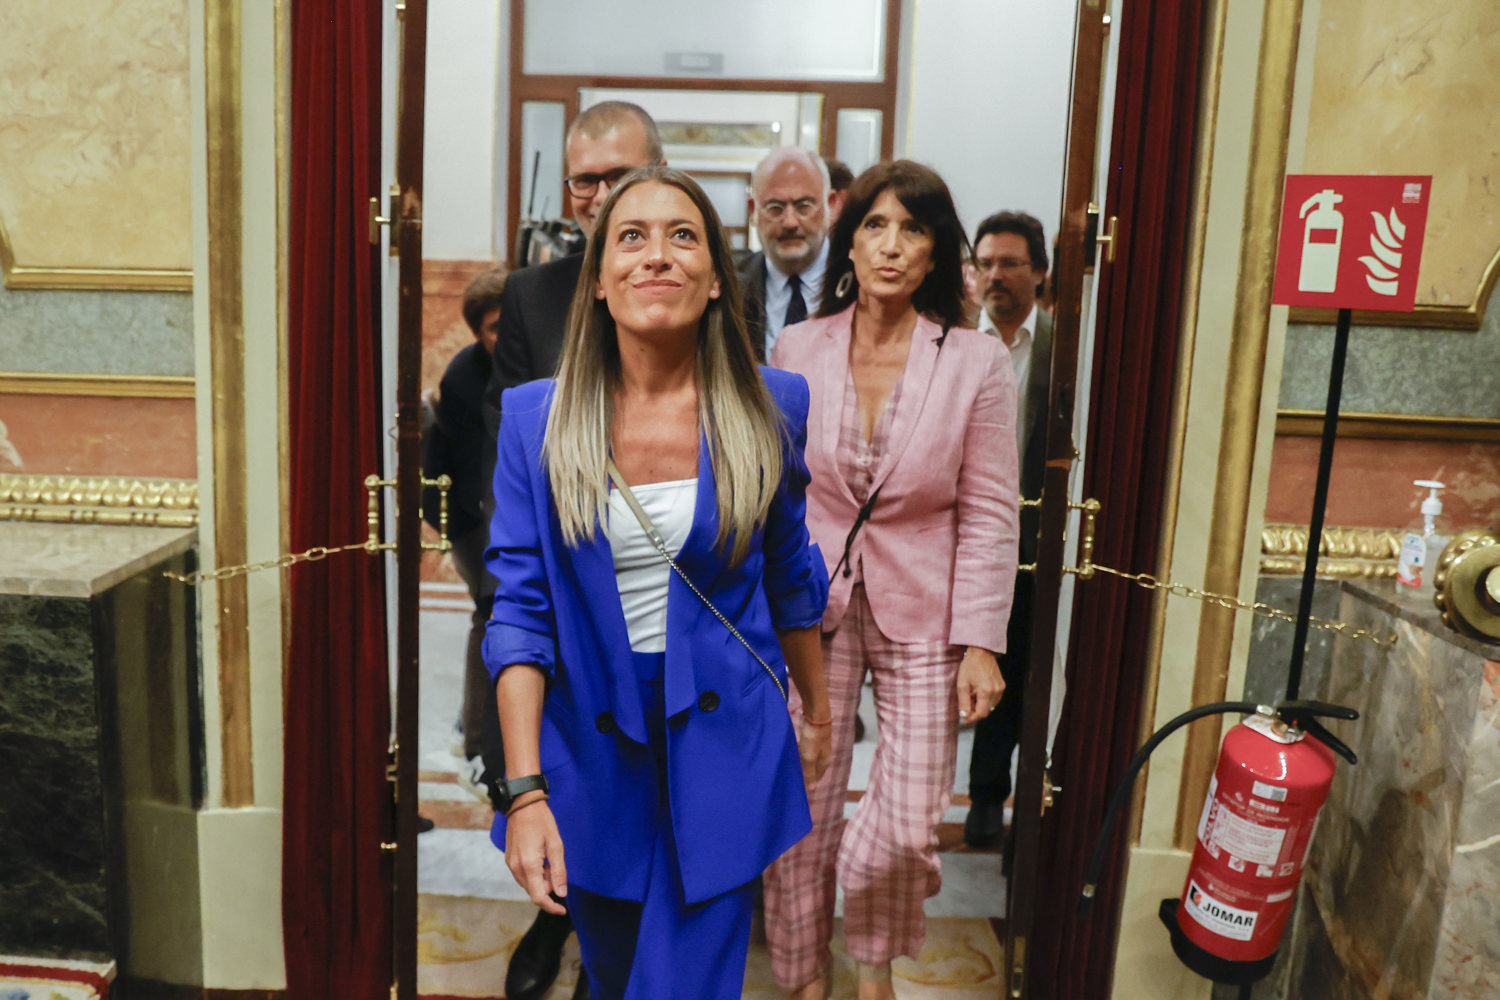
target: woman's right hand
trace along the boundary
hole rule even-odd
[[[505,855],[507,865],[516,881],[528,894],[532,902],[546,912],[561,915],[567,912],[566,907],[551,897],[567,897],[567,882],[563,845],[555,820],[547,802],[528,801],[524,796],[512,809],[507,820]]]
[[[806,788],[810,792],[832,763],[832,725],[815,726],[810,724],[803,718],[798,726],[797,739],[798,748]]]

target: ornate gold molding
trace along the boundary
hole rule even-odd
[[[214,560],[221,566],[248,562],[245,349],[243,294],[242,23],[240,0],[208,0],[204,7],[205,112],[207,137],[208,293],[210,367],[212,376],[212,436]],[[233,808],[255,804],[250,689],[249,600],[244,578],[226,579],[216,585],[216,605],[222,793],[224,805]]]
[[[172,527],[196,527],[198,523],[198,486],[194,480],[90,477],[26,474],[0,474],[0,520]]]
[[[17,264],[4,223],[0,220],[0,268],[3,272],[5,287],[13,289],[51,289],[145,291],[191,291],[193,275],[190,270],[34,267]]]
[[[1356,412],[1339,414],[1338,436],[1342,438],[1474,442],[1500,442],[1500,419],[1471,417],[1448,417]],[[1276,422],[1276,435],[1281,436],[1322,436],[1323,415],[1322,411],[1283,409],[1278,411]]]
[[[1356,311],[1351,315],[1354,326],[1416,328],[1437,328],[1476,331],[1481,327],[1489,301],[1500,275],[1500,251],[1497,252],[1485,269],[1475,293],[1474,300],[1465,306],[1446,306],[1418,304],[1412,312],[1378,312]],[[1295,307],[1289,311],[1289,322],[1316,325],[1335,325],[1337,314],[1335,310]]]
[[[45,395],[132,398],[193,398],[195,394],[195,380],[189,376],[63,374],[21,372],[0,372],[0,395]]]
[[[1318,569],[1320,575],[1341,578],[1388,578],[1395,576],[1395,564],[1400,550],[1400,532],[1388,529],[1353,527],[1331,527],[1323,530]],[[1292,575],[1303,573],[1311,526],[1276,524],[1264,526],[1261,535],[1260,572],[1267,575]]]

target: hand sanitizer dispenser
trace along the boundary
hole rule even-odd
[[[1447,537],[1438,533],[1436,522],[1444,507],[1438,493],[1445,486],[1442,482],[1427,480],[1416,480],[1413,485],[1430,490],[1429,495],[1423,499],[1420,508],[1422,519],[1420,530],[1415,525],[1403,535],[1397,569],[1396,592],[1415,595],[1431,600],[1434,594],[1433,577],[1439,557],[1448,541]]]

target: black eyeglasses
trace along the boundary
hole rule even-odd
[[[637,167],[621,166],[604,173],[580,173],[565,178],[565,183],[570,193],[576,198],[588,198],[594,195],[601,182],[611,189],[624,177]]]

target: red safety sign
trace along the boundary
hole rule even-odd
[[[1286,177],[1273,303],[1284,305],[1408,312],[1414,310],[1420,261],[1431,190],[1431,176],[1325,175],[1290,175]]]

